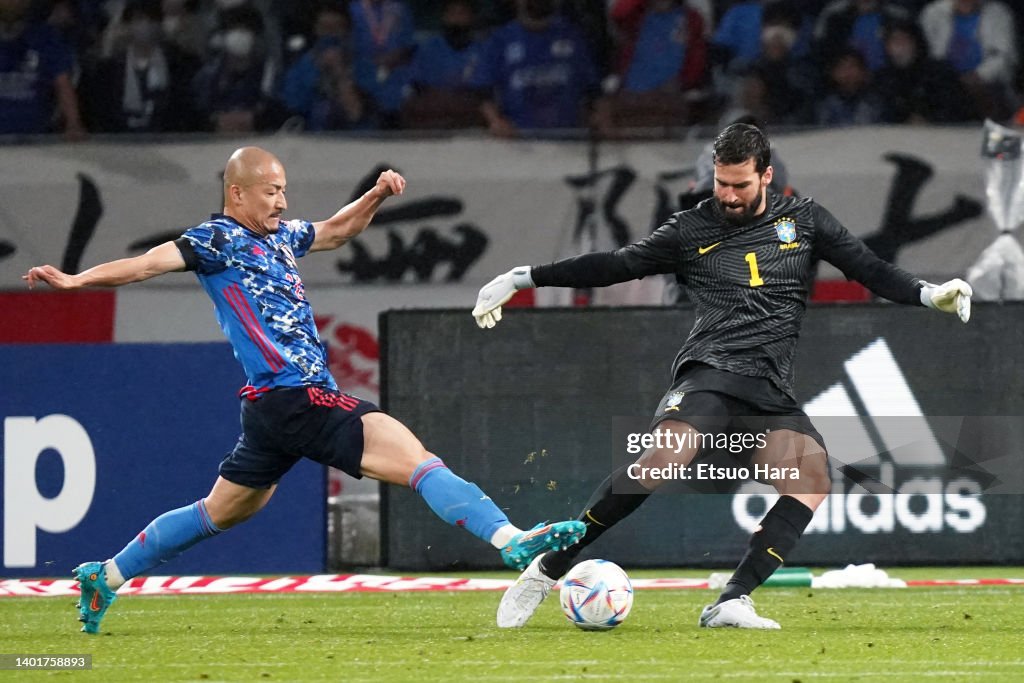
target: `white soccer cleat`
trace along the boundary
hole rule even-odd
[[[497,625],[501,628],[520,628],[524,626],[550,592],[556,583],[556,579],[552,579],[543,574],[539,568],[541,556],[537,556],[522,573],[513,585],[506,590],[500,602],[497,613]]]
[[[699,621],[699,627],[715,628],[724,627],[759,629],[782,629],[776,621],[758,616],[754,608],[754,603],[747,594],[738,598],[729,600],[717,605],[708,605],[702,610]]]

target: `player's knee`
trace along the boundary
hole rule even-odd
[[[218,529],[225,530],[241,524],[251,518],[261,510],[269,500],[269,496],[259,496],[226,500],[209,497],[205,498],[205,505],[211,521]]]
[[[415,447],[402,448],[402,452],[398,453],[395,459],[396,473],[396,477],[403,481],[408,482],[420,465],[438,456],[428,451],[420,444]]]
[[[802,477],[806,476],[805,484],[802,488],[811,493],[820,494],[823,500],[831,490],[831,478],[827,459],[823,454],[821,458],[818,457],[805,460],[800,469],[800,473]]]
[[[780,493],[796,497],[814,510],[823,502],[830,492],[831,488],[831,481],[827,465],[823,466],[810,465],[799,469],[777,480],[771,482]]]
[[[256,514],[262,506],[254,508],[243,508],[239,507],[218,509],[216,512],[212,511],[210,513],[211,520],[216,527],[223,531],[238,525],[246,521]]]

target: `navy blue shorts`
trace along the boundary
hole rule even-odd
[[[356,478],[361,478],[360,470],[364,443],[361,416],[367,413],[381,411],[375,404],[332,389],[308,386],[304,387],[277,387],[261,394],[257,400],[243,399],[241,411],[242,434],[234,449],[221,462],[219,472],[224,479],[243,486],[266,489],[277,483],[290,468],[303,457],[334,467]]]

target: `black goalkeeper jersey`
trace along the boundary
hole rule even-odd
[[[673,363],[673,375],[689,360],[741,375],[766,378],[791,397],[794,354],[818,258],[825,260],[878,295],[898,303],[920,305],[921,281],[879,258],[823,208],[810,199],[768,194],[766,211],[747,226],[736,226],[728,223],[713,197],[686,211],[676,213],[647,238],[615,251],[583,255],[532,268],[532,279],[537,286],[590,287],[603,286],[656,274],[674,274],[685,283],[696,308],[696,322]]]

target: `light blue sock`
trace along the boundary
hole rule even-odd
[[[409,481],[410,487],[421,495],[432,510],[447,523],[464,528],[479,538],[489,543],[497,530],[510,523],[508,518],[477,485],[464,480],[450,471],[440,459],[435,457],[421,463],[414,471]]]
[[[113,558],[116,565],[122,576],[126,580],[143,573],[162,563],[171,559],[198,542],[221,532],[213,523],[206,509],[205,502],[201,500],[191,505],[167,512],[153,520],[143,531]]]

